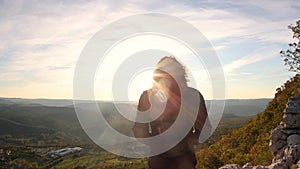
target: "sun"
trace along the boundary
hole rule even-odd
[[[128,86],[128,96],[130,101],[138,102],[140,96],[143,92],[144,91],[148,89],[152,88],[153,80],[153,73],[154,67],[153,69],[149,69],[140,71],[138,72],[132,77]]]

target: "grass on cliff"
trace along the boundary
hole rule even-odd
[[[300,75],[296,75],[279,88],[276,89],[276,93],[274,99],[270,102],[265,110],[261,113],[251,119],[247,124],[240,128],[235,130],[224,136],[220,140],[213,144],[200,150],[201,151],[197,152],[198,163],[197,167],[200,169],[212,169],[217,168],[223,165],[233,163],[243,165],[248,162],[250,162],[255,165],[270,165],[272,158],[273,158],[269,149],[269,139],[271,131],[279,124],[282,119],[284,109],[286,105],[288,98],[300,92]]]

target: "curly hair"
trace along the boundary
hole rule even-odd
[[[187,70],[185,66],[181,63],[173,56],[164,56],[157,64],[157,69],[168,73],[182,80],[186,85],[189,80],[188,79]]]

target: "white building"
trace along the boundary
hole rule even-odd
[[[77,147],[70,148],[68,147],[66,148],[61,149],[54,151],[48,152],[47,154],[52,157],[56,157],[57,156],[61,157],[72,153],[79,152],[83,150],[83,148]]]

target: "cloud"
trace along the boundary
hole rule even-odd
[[[194,25],[207,36],[209,40],[213,42],[229,38],[247,38],[247,40],[251,39],[267,43],[286,43],[290,41],[291,37],[287,26],[299,19],[297,17],[300,13],[299,11],[293,3],[287,3],[279,1],[266,5],[260,1],[252,1],[249,3],[234,1],[227,1],[223,3],[217,3],[212,1],[212,3],[188,4],[181,5],[180,3],[161,9],[163,11],[179,17],[186,20]],[[286,17],[275,17],[280,15]],[[282,5],[282,8],[278,8]]]
[[[38,85],[52,88],[57,85],[70,86],[65,88],[71,88],[74,68],[81,51],[89,39],[99,30],[106,25],[126,16],[146,12],[155,12],[169,14],[181,18],[197,27],[212,43],[218,53],[223,57],[222,50],[239,43],[242,41],[247,41],[266,46],[265,44],[286,44],[291,41],[291,34],[286,26],[294,22],[299,15],[299,7],[292,1],[272,1],[272,3],[263,1],[252,1],[248,2],[228,1],[221,3],[217,1],[195,1],[191,2],[161,1],[156,0],[147,2],[139,0],[125,1],[45,1],[41,2],[37,1],[21,1],[23,0],[11,1],[0,1],[0,35],[2,40],[0,44],[0,84],[19,84],[18,91],[38,88],[43,89]],[[235,73],[240,68],[250,64],[254,64],[275,57],[279,48],[265,47],[257,50],[245,56],[240,56],[239,58],[224,66],[225,72],[229,75]],[[16,92],[15,88],[9,88],[10,92]],[[235,51],[240,49],[236,46]],[[22,85],[27,86],[22,89]],[[42,91],[39,95],[43,96]]]
[[[48,67],[63,67],[63,65],[69,64],[69,67],[74,67],[76,60],[88,39],[103,26],[105,25],[107,18],[111,17],[113,11],[109,11],[109,4],[99,2],[77,3],[64,5],[57,3],[32,3],[30,6],[20,1],[14,3],[10,2],[6,2],[5,5],[8,8],[2,10],[6,11],[6,18],[1,17],[0,24],[0,35],[5,41],[0,43],[0,48],[1,58],[7,57],[4,64],[2,59],[0,59],[1,69],[5,69],[6,73],[20,71],[30,71],[34,74],[45,73]],[[17,8],[12,11],[7,11],[7,10],[17,6]],[[41,79],[48,78],[45,76],[40,76]],[[109,21],[112,19],[107,19]]]
[[[223,67],[225,74],[229,75],[233,72],[239,68],[243,67],[247,65],[251,64],[265,60],[278,56],[278,50],[276,50],[277,48],[273,46],[269,46],[271,47],[264,47],[253,52],[247,55],[242,57],[239,59],[234,61],[229,64],[228,64]]]
[[[52,66],[48,67],[48,69],[54,71],[58,70],[62,70],[71,69],[71,67],[65,66],[61,66],[53,67],[55,66]]]

